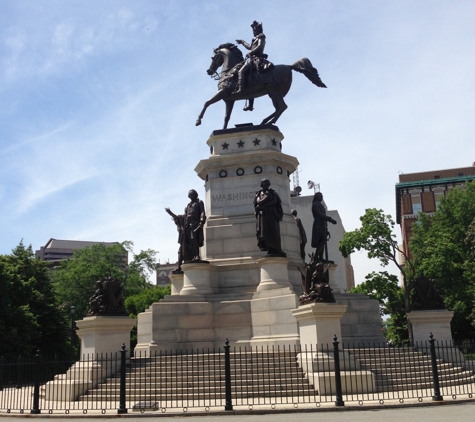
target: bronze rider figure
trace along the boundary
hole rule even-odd
[[[251,25],[253,31],[254,37],[250,45],[243,40],[237,38],[236,43],[243,45],[246,49],[251,51],[245,56],[250,59],[247,60],[238,72],[238,81],[235,93],[238,94],[242,93],[245,83],[245,78],[247,73],[252,70],[252,67],[258,71],[265,71],[273,68],[273,64],[267,61],[267,54],[264,54],[265,44],[266,37],[263,32],[262,23],[254,21]],[[249,105],[243,109],[253,111],[253,99],[250,99]]]

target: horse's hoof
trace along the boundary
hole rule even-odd
[[[201,119],[198,119],[195,124],[197,126],[201,125]]]

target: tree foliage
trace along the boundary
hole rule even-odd
[[[53,271],[53,280],[60,302],[67,307],[74,305],[77,311],[77,317],[81,318],[86,315],[90,298],[93,294],[95,289],[95,282],[108,276],[113,277],[124,284],[124,297],[136,294],[150,287],[149,276],[154,271],[156,263],[155,258],[157,252],[150,249],[133,255],[132,242],[127,241],[122,243],[109,246],[102,244],[97,244],[90,247],[75,251],[72,257],[62,262],[59,268]],[[125,255],[128,251],[133,256],[129,264],[126,260]]]
[[[454,318],[452,322],[452,329],[455,338],[475,338],[475,314],[474,310],[475,298],[475,182],[469,182],[462,188],[454,188],[440,201],[438,209],[432,217],[421,214],[417,223],[413,227],[413,235],[410,242],[410,250],[416,258],[416,265],[417,271],[436,281],[436,285],[443,297],[447,308],[454,311]]]
[[[139,313],[143,312],[151,305],[156,302],[160,301],[165,296],[170,294],[170,285],[166,286],[156,286],[142,291],[134,295],[128,297],[125,301],[125,305],[126,309],[130,316],[135,318]]]
[[[395,286],[397,276],[390,276],[387,272],[373,273],[366,277],[366,286],[361,287],[371,293],[373,297],[383,303],[394,323],[391,335],[392,340],[399,343],[412,335],[410,324],[404,314],[411,310],[409,280],[413,272],[412,266],[409,258],[399,246],[394,233],[394,222],[391,216],[378,209],[373,208],[365,210],[365,214],[360,219],[361,227],[345,234],[339,246],[339,248],[345,258],[356,250],[365,250],[369,258],[379,259],[383,268],[392,262],[399,269],[403,282],[403,287],[398,290]],[[404,255],[407,266],[403,266],[399,261],[399,255]],[[401,298],[403,302],[403,311],[399,307]],[[408,330],[408,335],[404,334],[404,330]]]
[[[58,305],[48,274],[45,263],[35,258],[31,246],[25,247],[22,242],[9,255],[0,255],[0,312],[0,356],[31,356],[35,354],[38,348],[43,355],[64,354],[68,352],[69,325],[67,316]]]

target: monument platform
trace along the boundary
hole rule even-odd
[[[297,320],[292,316],[292,310],[298,307],[298,297],[301,292],[301,279],[299,270],[305,267],[300,255],[299,232],[291,212],[290,176],[299,164],[297,158],[282,152],[283,135],[275,125],[261,125],[214,131],[207,141],[211,156],[200,161],[194,170],[205,183],[205,210],[207,216],[204,245],[201,249],[201,258],[210,264],[183,264],[184,274],[172,275],[172,294],[138,315],[138,342],[135,353],[147,354],[157,350],[197,349],[222,346],[226,338],[233,344],[245,346],[258,345],[266,346],[300,344]],[[256,236],[256,218],[254,212],[253,201],[263,179],[268,179],[282,201],[283,218],[280,224],[281,243],[287,257],[270,257],[258,248]],[[375,339],[370,334],[368,342]]]

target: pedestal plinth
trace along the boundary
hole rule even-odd
[[[436,353],[437,357],[447,362],[455,362],[464,363],[465,359],[462,353],[453,345],[450,325],[454,312],[444,309],[439,309],[435,310],[427,310],[413,311],[407,314],[407,318],[412,324],[414,342],[423,347],[428,346],[431,332],[436,342]]]
[[[173,273],[169,275],[171,287],[171,295],[179,295],[182,289],[183,289],[184,279],[184,275],[183,273],[173,274]]]
[[[407,317],[412,324],[414,341],[423,344],[429,340],[430,333],[432,333],[435,339],[439,341],[452,341],[452,336],[450,327],[450,323],[453,317],[454,312],[443,309],[436,310],[427,310],[413,311],[407,314]]]
[[[130,332],[136,323],[136,320],[126,316],[91,316],[75,322],[78,329],[77,333],[81,340],[81,355],[80,360],[93,360],[98,359],[103,355],[114,353],[118,353],[121,349],[122,344],[125,344],[129,355],[130,351]]]
[[[292,311],[293,316],[297,319],[299,326],[301,347],[315,348],[318,344],[319,349],[323,345],[331,348],[335,334],[340,341],[341,337],[341,319],[346,310],[347,306],[330,303],[310,303],[312,304],[303,305]]]
[[[202,295],[213,294],[214,290],[213,287],[215,284],[215,275],[214,273],[215,267],[209,263],[198,262],[194,263],[182,264],[182,270],[184,271],[183,286],[179,294],[182,295]]]
[[[333,347],[334,335],[341,342],[341,320],[348,306],[329,303],[312,303],[303,305],[292,311],[293,316],[297,319],[299,327],[301,350],[298,356],[298,361],[307,378],[317,391],[329,394],[335,394],[334,356]],[[348,358],[344,351],[339,351],[342,387],[344,394],[371,392],[375,390],[375,382],[374,375],[369,371],[361,371],[357,362]]]
[[[288,277],[288,271],[287,266],[289,261],[288,258],[282,257],[265,257],[257,260],[257,263],[260,267],[260,282],[257,288],[257,292],[286,287],[291,287]]]
[[[130,356],[130,332],[137,321],[127,316],[91,316],[75,322],[78,329],[78,335],[81,340],[81,347],[80,360],[73,365],[65,374],[56,375],[54,380],[44,384],[45,400],[76,400],[89,389],[94,388],[108,377],[114,374],[120,367],[120,352],[122,344],[126,344],[127,356]]]

